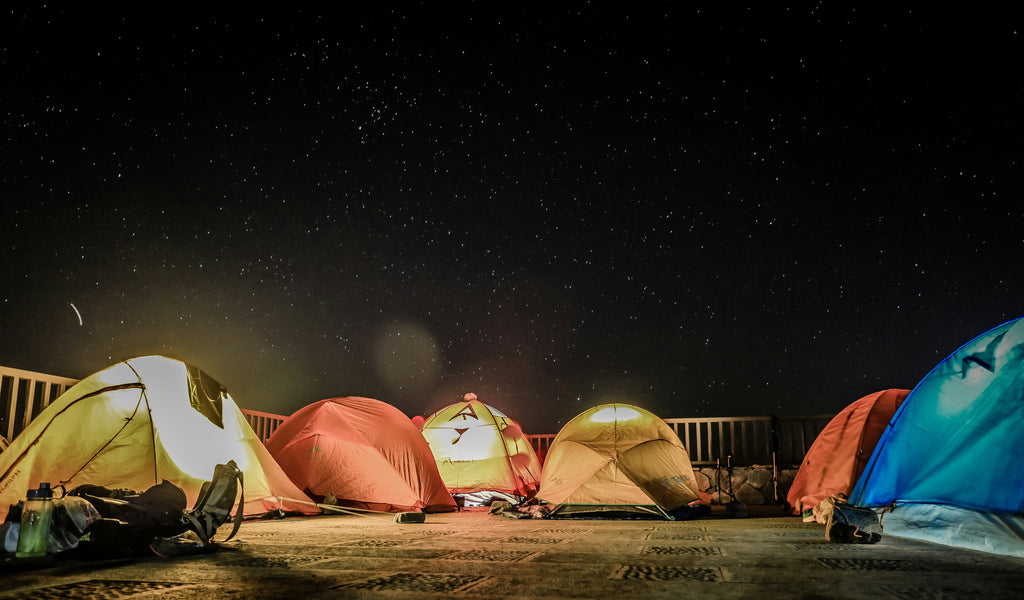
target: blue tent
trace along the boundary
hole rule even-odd
[[[884,432],[864,472],[851,493],[850,503],[860,507],[888,507],[882,518],[885,533],[1007,555],[1024,556],[1024,348],[1024,317],[1001,325],[971,340],[935,367],[910,393]]]

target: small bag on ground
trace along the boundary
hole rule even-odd
[[[835,502],[826,524],[826,540],[841,543],[877,543],[882,538],[882,525],[878,514],[869,509],[857,507],[845,503]]]
[[[101,555],[137,555],[149,553],[149,541],[158,536],[172,536],[180,534],[187,529],[180,519],[187,502],[183,489],[166,480],[140,493],[131,490],[109,489],[101,486],[85,484],[72,490],[67,495],[85,499],[97,510],[101,518],[91,522],[84,531],[80,548],[83,552]]]

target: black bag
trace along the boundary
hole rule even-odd
[[[91,523],[83,534],[84,550],[100,554],[138,555],[153,552],[165,556],[211,552],[217,548],[212,538],[218,527],[231,517],[231,512],[237,503],[230,534],[223,541],[230,539],[237,533],[243,517],[244,499],[243,473],[232,460],[215,466],[212,480],[204,482],[194,508],[186,510],[187,497],[182,488],[166,480],[140,493],[131,490],[106,488],[94,485],[82,485],[68,493],[86,499],[96,508],[102,518]]]
[[[189,528],[182,520],[187,500],[183,489],[166,480],[140,493],[131,490],[111,489],[94,485],[83,485],[70,491],[67,495],[80,497],[90,502],[97,510],[102,518],[91,523],[84,532],[82,550],[102,554],[148,554],[150,540],[159,536],[177,536]]]
[[[857,507],[842,503],[836,503],[826,523],[826,540],[841,543],[877,543],[882,538],[882,526],[878,514],[869,509]]]
[[[140,529],[157,531],[156,535],[169,535],[176,530],[180,533],[181,526],[180,521],[182,513],[185,509],[187,500],[183,489],[165,479],[161,483],[153,486],[141,493],[136,493],[129,490],[109,490],[100,486],[84,485],[72,490],[69,495],[82,497],[95,506],[102,517],[120,520]]]

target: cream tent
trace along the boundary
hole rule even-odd
[[[519,425],[513,420],[495,408],[479,401],[475,394],[469,393],[462,400],[440,410],[426,418],[422,426],[422,433],[429,445],[441,476],[449,492],[456,495],[486,492],[497,492],[510,495],[520,499],[531,498],[537,490],[541,471],[539,459]]]
[[[641,408],[625,404],[605,404],[587,410],[566,424],[552,442],[545,461],[543,479],[537,498],[555,506],[549,516],[620,516],[641,515],[669,517],[669,513],[699,499],[698,490],[688,453],[674,431],[660,418]]]
[[[84,483],[142,491],[166,479],[184,489],[190,506],[197,500],[201,485],[212,477],[215,466],[233,459],[244,473],[245,514],[252,516],[278,509],[313,514],[320,512],[306,495],[293,484],[263,446],[228,392],[199,369],[177,360],[161,356],[146,356],[122,362],[96,373],[74,385],[37,416],[0,456],[0,506],[5,508],[23,498],[26,491],[45,481],[71,489]]]

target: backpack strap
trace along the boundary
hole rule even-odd
[[[212,533],[215,529],[211,516],[198,512],[187,511],[183,513],[183,521],[197,534],[204,545],[209,544]]]
[[[215,469],[213,479],[203,484],[199,496],[192,510],[183,511],[182,519],[200,538],[204,544],[210,544],[216,530],[230,515],[231,508],[235,505],[236,495],[239,500],[237,509],[234,514],[232,531],[224,541],[232,539],[238,530],[244,515],[244,474],[232,460],[225,464],[218,464]]]
[[[233,538],[238,531],[243,520],[245,503],[244,496],[244,478],[242,470],[237,470],[239,497],[238,507],[233,518],[233,524],[231,532],[223,541],[224,542],[228,541]]]

